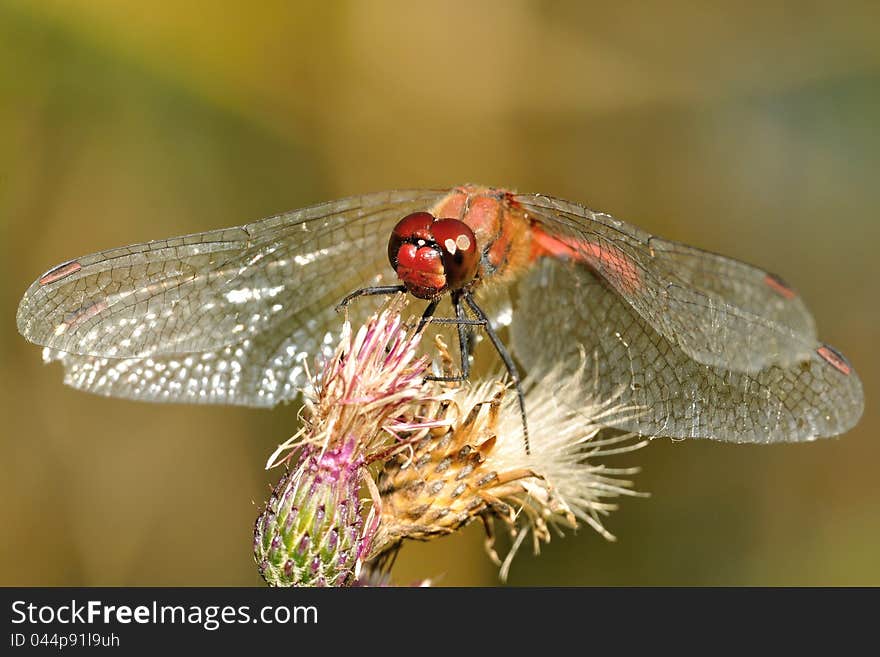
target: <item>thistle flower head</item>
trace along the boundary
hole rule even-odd
[[[479,517],[489,533],[486,549],[501,566],[505,578],[513,556],[524,539],[531,533],[535,552],[552,537],[550,529],[574,528],[583,521],[608,539],[614,539],[601,523],[601,517],[617,507],[607,500],[620,495],[637,495],[626,478],[637,469],[614,469],[596,463],[595,459],[638,449],[648,442],[629,433],[604,431],[607,427],[638,411],[621,405],[615,399],[583,399],[581,380],[586,371],[585,358],[576,377],[563,377],[559,367],[525,382],[532,449],[525,451],[524,432],[514,392],[498,381],[459,386],[454,392],[452,404],[431,403],[435,410],[422,412],[443,415],[449,428],[424,435],[406,452],[400,452],[386,462],[378,480],[382,512],[372,551],[374,556],[405,538],[426,539],[452,532]],[[513,547],[503,564],[494,551],[493,522],[499,519],[512,535]]]
[[[354,440],[341,447],[322,451],[304,449],[298,466],[284,475],[276,486],[263,512],[256,521],[254,532],[254,552],[259,572],[270,585],[339,586],[353,582],[357,576],[372,535],[371,527],[364,527],[363,504],[359,494],[362,459],[353,453]]]
[[[404,539],[426,540],[452,532],[479,518],[488,531],[487,549],[506,575],[513,554],[530,534],[535,552],[551,538],[551,529],[575,528],[582,521],[611,539],[600,518],[615,508],[608,498],[635,494],[626,479],[635,469],[611,469],[596,463],[595,459],[636,449],[647,442],[626,433],[605,430],[638,409],[622,407],[616,398],[583,398],[587,358],[574,378],[555,367],[524,382],[532,451],[527,452],[515,393],[500,380],[473,383],[425,381],[430,358],[417,355],[422,336],[400,320],[405,299],[397,298],[354,333],[346,321],[337,348],[314,379],[302,412],[304,428],[274,452],[268,465],[298,463],[282,477],[256,524],[254,547],[259,570],[271,585],[343,585],[361,583],[388,583],[387,568]],[[494,551],[494,527],[499,522],[512,535],[512,548],[503,564]],[[453,362],[444,343],[437,338],[435,367],[447,374]],[[371,504],[359,494],[363,482]]]
[[[411,432],[427,429],[437,425],[437,421],[415,415],[421,404],[440,392],[424,379],[430,363],[428,356],[417,357],[422,334],[403,322],[400,314],[407,300],[402,296],[392,300],[385,310],[375,315],[354,333],[348,320],[344,322],[336,350],[320,367],[320,372],[305,393],[302,429],[273,453],[266,466],[271,467],[287,461],[297,448],[306,444],[327,447],[339,445],[354,440],[354,451],[368,463],[401,431]]]

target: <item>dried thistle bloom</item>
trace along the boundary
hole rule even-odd
[[[515,394],[499,381],[479,384],[425,382],[429,359],[416,356],[421,337],[399,318],[406,301],[398,298],[354,333],[346,322],[337,348],[314,380],[303,411],[304,428],[275,451],[268,465],[289,464],[296,454],[298,465],[281,479],[255,529],[255,556],[261,572],[270,584],[341,585],[356,583],[385,584],[392,556],[405,538],[425,540],[452,532],[480,518],[490,535],[486,545],[494,559],[493,528],[496,520],[510,531],[514,545],[501,569],[504,577],[514,552],[530,533],[535,551],[551,537],[550,529],[574,528],[582,520],[610,539],[599,518],[614,508],[607,498],[633,493],[624,477],[636,470],[615,470],[593,463],[593,459],[641,447],[631,434],[600,435],[604,428],[635,409],[623,408],[614,400],[583,400],[581,382],[554,370],[525,382],[532,451],[527,453]],[[446,346],[438,339],[439,368],[447,374],[452,366]],[[363,483],[372,503],[368,513],[358,493],[359,481]]]
[[[608,539],[614,539],[601,523],[601,517],[617,507],[607,499],[635,493],[626,477],[635,473],[637,469],[612,469],[591,460],[637,449],[648,442],[626,432],[599,436],[605,427],[637,411],[617,404],[615,398],[603,401],[582,399],[580,381],[562,377],[557,368],[536,379],[526,380],[526,403],[529,413],[531,452],[527,454],[515,394],[499,383],[461,384],[454,392],[454,403],[427,402],[434,410],[423,409],[425,415],[437,414],[446,418],[450,428],[427,433],[411,446],[411,451],[399,453],[386,462],[378,483],[381,499],[379,524],[371,555],[380,555],[406,538],[425,540],[455,531],[479,517],[488,531],[487,550],[502,567],[502,577],[506,577],[512,557],[527,535],[532,534],[534,551],[551,538],[550,528],[574,528],[582,520]],[[514,546],[502,565],[494,550],[493,521],[497,519],[510,530]]]

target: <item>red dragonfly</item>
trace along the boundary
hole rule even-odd
[[[863,388],[852,366],[837,349],[818,341],[814,321],[799,295],[778,276],[741,262],[658,237],[604,213],[549,196],[467,185],[448,190],[392,191],[331,201],[236,227],[117,248],[71,260],[49,270],[30,286],[18,307],[17,322],[23,337],[44,347],[44,361],[62,361],[67,385],[100,394],[158,402],[218,403],[270,407],[295,397],[304,381],[305,361],[329,345],[339,321],[336,305],[358,294],[403,289],[428,301],[427,319],[441,298],[451,298],[459,325],[484,323],[495,339],[493,317],[510,326],[508,343],[495,346],[530,372],[561,366],[576,377],[584,352],[595,360],[596,376],[580,382],[585,398],[612,394],[641,413],[621,420],[619,427],[646,435],[711,438],[725,441],[766,443],[809,440],[842,433],[856,424],[863,410]],[[351,312],[367,316],[369,303],[354,303]]]

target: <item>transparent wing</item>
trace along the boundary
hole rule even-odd
[[[240,342],[243,338],[277,330],[295,319],[301,308],[369,268],[371,277],[383,270],[375,265],[385,257],[389,227],[406,211],[428,207],[437,192],[416,191],[383,193],[340,200],[284,214],[247,225],[114,249],[76,259],[54,268],[32,284],[21,301],[17,316],[19,331],[30,341],[65,353],[118,358],[205,351]]]
[[[756,373],[773,363],[785,367],[809,359],[816,337],[814,322],[802,299],[778,277],[741,262],[655,237],[632,225],[567,201],[539,195],[523,195],[515,198],[543,232],[567,244],[573,257],[586,263],[614,289],[653,329],[697,362],[733,370]]]
[[[790,329],[798,336],[815,339],[817,335],[814,319],[800,296],[777,276],[748,264],[723,256],[678,243],[653,237],[648,244],[653,253],[652,261],[659,263],[664,272],[670,272],[686,285],[702,291],[708,296],[716,296],[727,304],[738,308],[756,317],[762,317]]]
[[[187,401],[269,406],[294,396],[301,382],[305,357],[318,351],[328,330],[337,331],[342,319],[333,309],[347,292],[394,276],[387,259],[387,239],[394,224],[407,213],[429,208],[442,193],[430,191],[385,192],[322,204],[239,227],[115,249],[65,263],[48,272],[31,286],[19,305],[18,324],[23,336],[47,347],[43,358],[63,362],[67,384],[101,394],[156,401]],[[373,307],[369,304],[352,304],[353,321]]]
[[[287,337],[265,332],[236,344],[202,352],[158,355],[145,358],[117,359],[65,353],[45,347],[43,354],[44,362],[60,361],[65,369],[64,382],[72,387],[100,395],[136,399],[140,401],[243,405],[257,407],[271,407],[281,402],[295,398],[305,381],[306,366],[314,368],[314,359],[325,346],[321,339],[328,333],[312,334],[299,329]],[[324,310],[314,317],[315,325],[331,326],[334,321],[341,327],[341,316]]]
[[[648,435],[712,438],[725,441],[763,443],[801,441],[840,434],[853,426],[862,414],[863,394],[860,380],[844,361],[826,346],[804,340],[802,350],[808,355],[791,365],[768,364],[756,372],[745,372],[698,362],[648,321],[606,281],[587,266],[571,261],[543,258],[519,283],[511,332],[511,348],[531,373],[558,363],[569,363],[573,374],[580,364],[580,349],[596,360],[599,384],[605,397],[617,395],[623,387],[620,403],[638,406],[641,412],[637,417],[622,421],[620,427]],[[838,366],[822,355],[831,353]]]

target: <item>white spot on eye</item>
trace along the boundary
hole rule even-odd
[[[425,240],[421,239],[420,239],[418,240],[417,241],[417,246],[421,247],[425,246]]]
[[[449,238],[444,242],[444,246],[448,252],[454,255],[457,249],[457,245],[456,241],[451,238]]]
[[[455,240],[456,244],[460,250],[466,250],[470,248],[471,242],[470,238],[467,235],[461,234]]]

